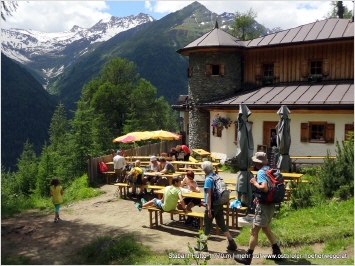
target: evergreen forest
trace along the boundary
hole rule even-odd
[[[14,198],[25,201],[26,198],[39,198],[48,196],[49,183],[54,178],[58,178],[64,186],[68,187],[80,177],[87,173],[87,158],[89,154],[96,157],[108,154],[108,150],[119,147],[119,144],[112,143],[113,139],[120,135],[133,131],[155,130],[162,129],[177,132],[178,128],[177,119],[177,113],[171,109],[169,104],[162,96],[157,98],[157,90],[151,83],[144,79],[139,77],[135,64],[125,59],[112,58],[104,67],[99,76],[95,77],[83,87],[81,98],[77,103],[77,108],[72,119],[68,119],[68,115],[63,104],[59,103],[52,114],[48,130],[43,129],[48,135],[48,140],[42,144],[40,157],[36,155],[35,145],[28,140],[24,143],[23,152],[17,156],[16,171],[11,171],[2,165],[2,208],[8,209],[16,206]],[[30,114],[31,103],[29,103],[28,110],[22,111]],[[30,95],[25,99],[31,99]]]

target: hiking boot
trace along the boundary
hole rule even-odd
[[[280,249],[271,249],[273,250],[272,255],[270,258],[267,258],[275,261],[280,261],[283,259],[279,257],[279,255],[283,255],[282,254]]]
[[[228,250],[236,250],[237,249],[237,245],[234,240],[233,238],[232,240],[228,240],[229,243],[227,247]]]
[[[234,260],[239,263],[241,263],[245,265],[250,265],[252,260],[252,255],[247,253],[243,254],[237,254],[233,255]]]
[[[207,252],[208,250],[207,244],[201,241],[200,243],[199,241],[196,247],[194,247],[195,251]]]
[[[58,217],[54,218],[54,223],[57,223],[58,222],[58,218],[56,218]]]
[[[135,205],[139,212],[140,210],[141,212],[142,207],[140,203],[136,202],[138,203],[135,203]]]

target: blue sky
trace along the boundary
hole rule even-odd
[[[194,1],[171,1],[167,0],[159,1],[112,1],[108,2],[102,1],[32,1],[18,1],[18,7],[11,17],[7,17],[7,22],[2,21],[1,27],[7,29],[11,28],[30,29],[45,32],[53,32],[68,31],[75,25],[86,28],[90,28],[100,20],[115,16],[121,17],[143,13],[150,14],[154,19],[159,19],[172,12],[179,10],[192,3]],[[284,29],[292,28],[324,19],[324,17],[330,10],[330,1],[245,1],[198,1],[209,10],[218,14],[225,12],[235,13],[236,11],[243,12],[247,12],[251,7],[257,14],[256,21],[271,29],[275,27],[280,27]],[[352,1],[342,1],[347,7],[353,10],[353,6]]]
[[[147,7],[150,5],[145,2],[147,1],[121,1],[118,5],[117,1],[108,1],[105,3],[109,6],[109,10],[107,10],[111,15],[119,17],[123,17],[131,15],[138,15],[141,11],[141,13],[145,13],[151,15],[154,19],[159,19],[168,14],[170,12],[154,12],[154,10],[151,10]]]

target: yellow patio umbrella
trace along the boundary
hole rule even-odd
[[[160,145],[160,153],[162,153],[162,140],[177,140],[181,139],[182,136],[178,134],[171,132],[162,130],[158,130],[156,131],[150,131],[155,135],[151,138],[154,139],[159,139],[161,140]]]
[[[117,138],[112,141],[114,142],[120,142],[127,143],[134,142],[138,141],[151,139],[154,135],[154,134],[148,131],[143,131],[145,132],[132,132],[128,133],[125,135],[118,137]]]

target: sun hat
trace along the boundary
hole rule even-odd
[[[267,163],[268,161],[266,154],[267,153],[261,152],[257,152],[256,151],[255,156],[252,157],[253,162],[262,163]]]
[[[157,160],[156,156],[151,156],[150,161],[152,162],[153,161],[157,161]]]

